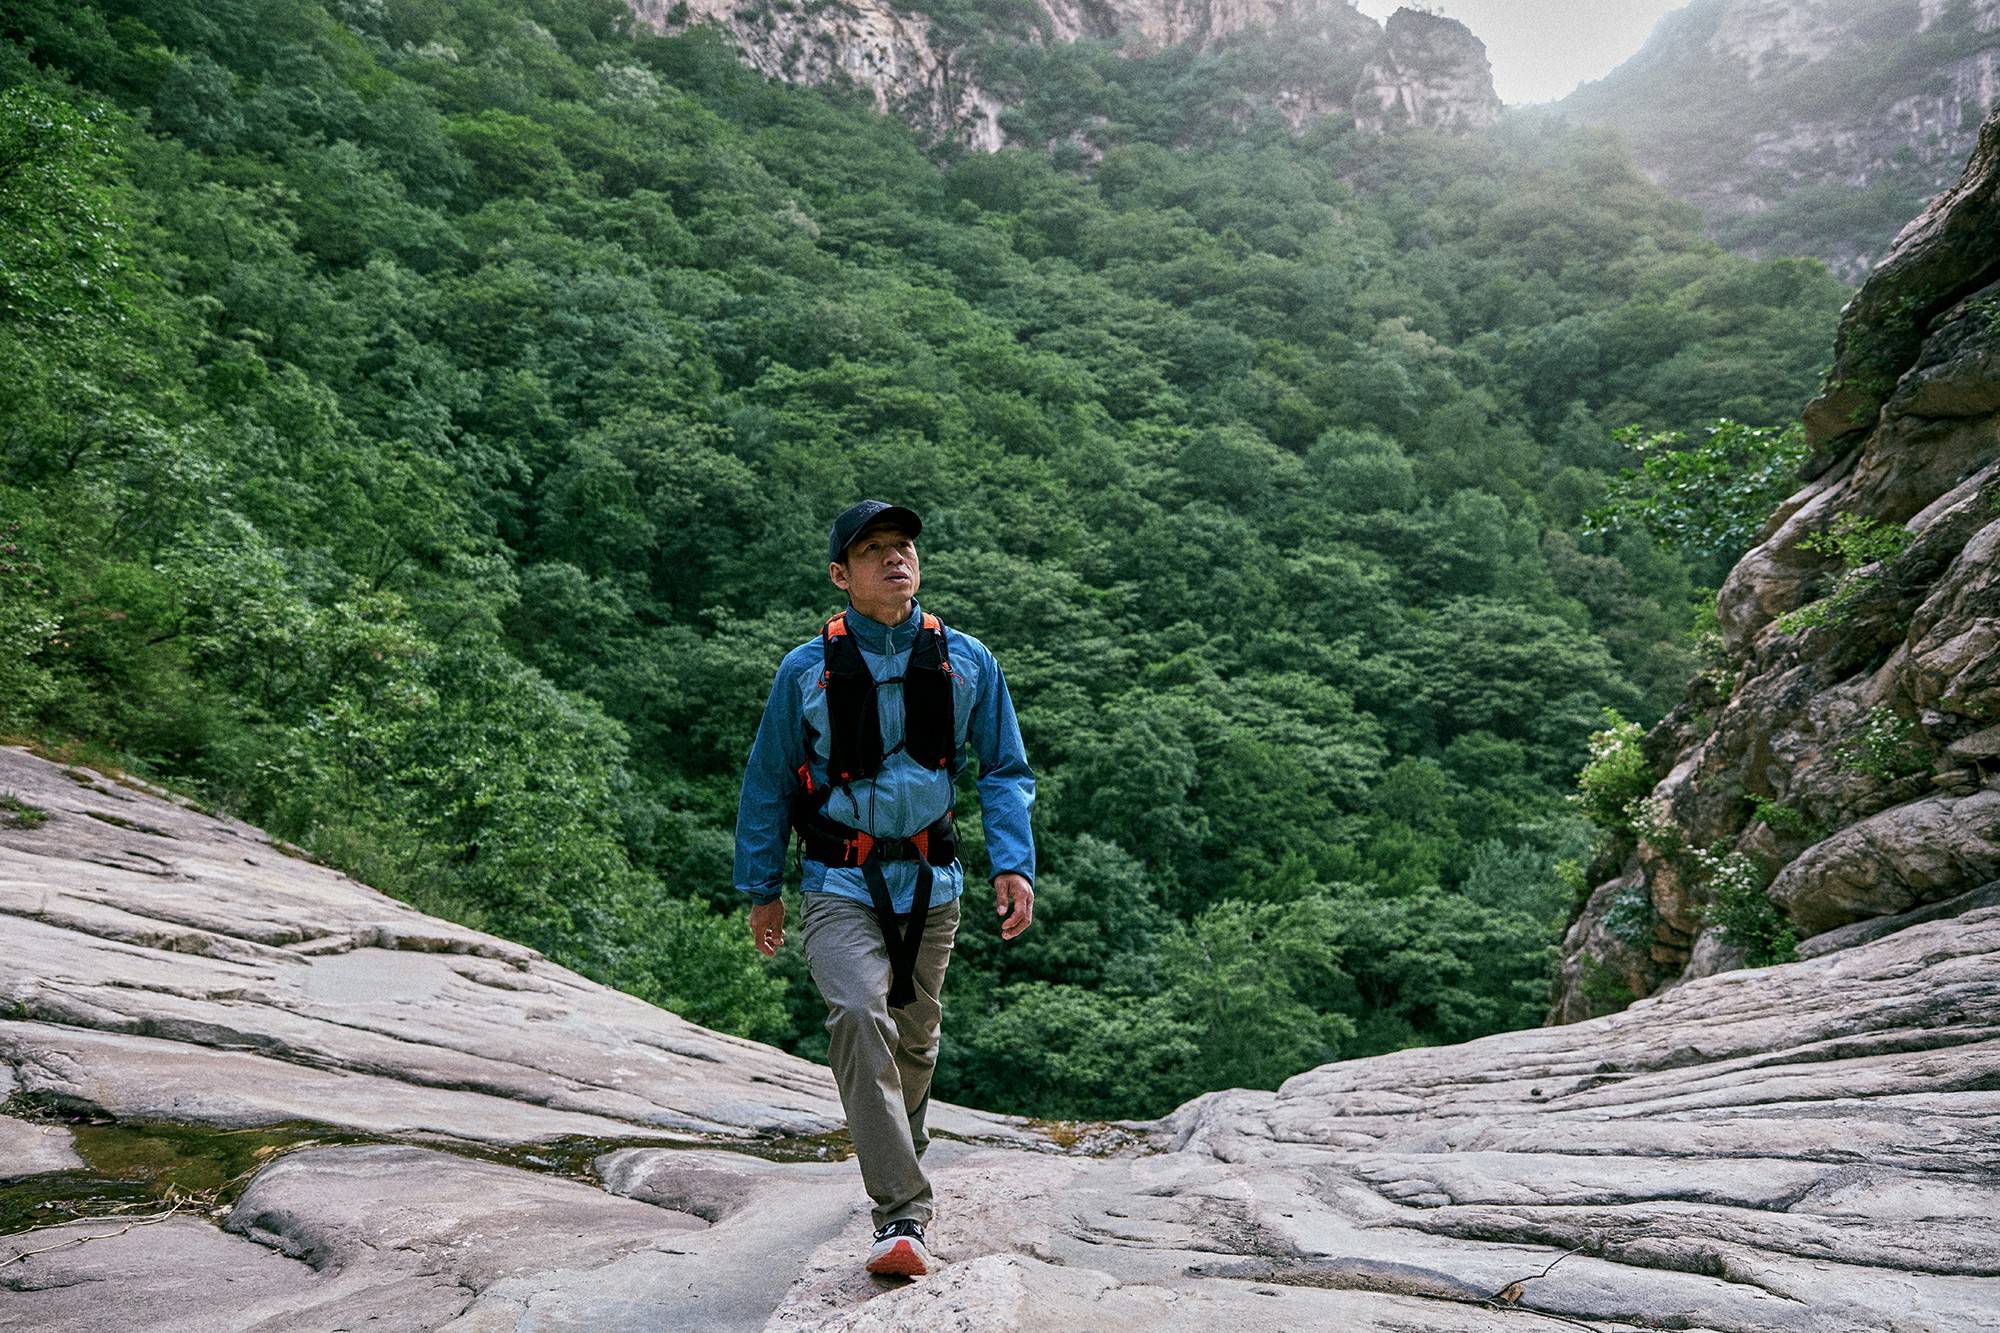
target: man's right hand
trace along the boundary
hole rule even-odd
[[[767,957],[774,956],[776,951],[784,942],[785,907],[781,897],[763,904],[753,906],[748,914],[753,945]]]

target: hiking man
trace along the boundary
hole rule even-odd
[[[920,516],[908,508],[868,499],[842,512],[829,532],[828,575],[849,606],[780,662],[746,766],[737,819],[734,882],[754,903],[749,915],[753,945],[769,957],[784,943],[785,907],[779,894],[790,830],[797,829],[802,843],[803,943],[813,978],[828,1006],[829,1053],[876,1228],[867,1271],[917,1276],[932,1268],[923,1233],[933,1214],[933,1190],[919,1163],[928,1142],[925,1120],[938,1049],[942,984],[958,924],[963,878],[952,819],[961,749],[969,743],[980,768],[977,785],[1002,937],[1011,940],[1031,925],[1035,856],[1029,820],[1035,786],[1004,679],[992,654],[978,640],[948,628],[918,605]]]

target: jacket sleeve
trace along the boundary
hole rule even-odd
[[[1014,709],[1002,672],[989,651],[984,653],[968,734],[981,769],[977,781],[991,877],[1016,872],[1034,882],[1036,859],[1030,817],[1035,795],[1035,778],[1027,758]]]
[[[789,834],[789,803],[798,786],[797,770],[805,761],[803,726],[799,693],[791,684],[786,663],[780,663],[743,774],[736,826],[733,880],[736,888],[759,906],[780,896]]]

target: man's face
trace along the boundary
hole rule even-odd
[[[914,539],[900,528],[888,524],[865,529],[847,549],[845,562],[830,565],[830,576],[836,587],[843,589],[858,608],[895,604],[916,595],[920,582],[919,561]]]

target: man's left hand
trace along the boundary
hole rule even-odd
[[[1009,872],[996,876],[993,881],[996,894],[996,912],[1002,918],[1001,931],[1003,939],[1011,940],[1027,929],[1032,922],[1034,893],[1031,883],[1021,874]]]

